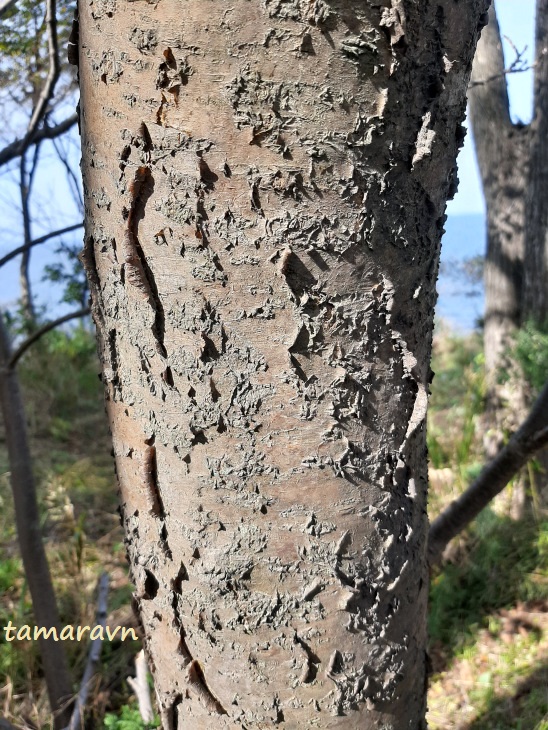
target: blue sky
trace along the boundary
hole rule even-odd
[[[466,256],[483,254],[484,244],[483,220],[484,204],[470,132],[458,159],[460,184],[456,198],[449,203],[447,211],[449,218],[447,225],[448,232],[442,248],[442,259],[465,255],[462,242],[467,239]],[[46,184],[37,180],[37,188],[40,192],[33,230],[34,236],[77,221],[80,216],[70,205],[70,194],[62,171],[54,176],[48,167]],[[534,50],[533,24],[535,0],[494,0],[502,32],[521,51],[527,46],[525,57],[532,62]],[[2,213],[0,225],[0,256],[21,242],[13,239],[13,231],[20,232],[19,202],[16,189],[8,183],[10,176],[4,169],[0,194],[0,209]],[[48,284],[41,283],[43,263],[52,259],[56,242],[38,247],[33,251],[32,260],[34,264],[32,277],[38,298],[57,314],[64,313],[73,307],[57,305],[60,295]],[[513,118],[528,122],[531,116],[532,90],[532,72],[511,75],[507,77]],[[469,328],[481,313],[482,302],[476,299],[473,312],[470,302],[448,293],[449,283],[440,279],[438,286],[440,293],[438,313],[454,321],[458,313],[462,320],[465,307],[470,311],[463,326]],[[0,270],[0,302],[13,301],[18,295],[18,260]],[[514,56],[511,44],[503,41],[509,64]],[[463,227],[465,216],[471,221],[470,228]],[[61,220],[56,210],[64,212]],[[53,200],[63,203],[51,206]],[[457,247],[460,254],[453,253]]]

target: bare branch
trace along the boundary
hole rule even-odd
[[[90,314],[90,308],[84,308],[58,318],[44,325],[27,338],[14,352],[11,356],[7,364],[8,369],[13,369],[26,350],[46,333],[54,329],[64,323],[73,319],[85,317]]]
[[[28,134],[23,138],[15,141],[7,145],[4,149],[0,151],[0,166],[18,157],[29,146],[46,139],[53,139],[65,133],[75,125],[78,119],[77,113],[75,113],[53,127],[45,126],[36,130],[29,138]]]
[[[148,672],[144,650],[141,650],[136,656],[135,660],[136,674],[136,678],[128,677],[127,681],[132,690],[137,697],[140,715],[143,722],[150,723],[154,721],[154,716],[147,676]]]
[[[440,562],[442,554],[449,541],[465,528],[489,503],[494,497],[502,491],[514,475],[532,458],[537,451],[548,444],[548,384],[547,382],[526,419],[495,458],[487,465],[469,488],[435,519],[430,528],[428,544],[428,557],[431,567]]]
[[[0,268],[11,260],[30,248],[48,241],[48,240],[83,227],[83,223],[78,223],[49,233],[33,240],[27,245],[25,244],[14,249],[0,259]]]
[[[46,16],[45,20],[48,33],[48,46],[49,68],[47,78],[31,117],[27,131],[24,140],[24,148],[28,146],[39,125],[46,113],[48,105],[53,95],[56,82],[59,76],[60,68],[58,50],[56,9],[56,0],[47,0],[46,5]]]
[[[522,73],[534,69],[536,65],[536,62],[529,64],[525,58],[523,57],[528,48],[526,45],[522,51],[520,51],[509,37],[504,34],[503,38],[507,41],[514,51],[515,57],[510,65],[501,72],[492,75],[484,79],[474,79],[470,81],[468,88],[469,89],[479,85],[484,85],[514,73]]]
[[[491,177],[506,154],[507,140],[507,131],[512,129],[509,107],[509,101],[505,73],[505,69],[501,35],[494,6],[489,9],[488,23],[482,31],[474,59],[468,96],[470,117],[484,190],[487,195]],[[487,78],[490,83],[484,83]]]
[[[102,639],[98,638],[91,642],[87,661],[80,687],[69,725],[64,730],[81,730],[83,723],[84,712],[90,685],[100,658],[102,643]],[[109,584],[108,575],[104,572],[100,577],[98,583],[98,596],[97,601],[96,624],[105,628],[107,615],[107,599]]]
[[[79,181],[68,159],[68,155],[57,141],[53,139],[53,145],[59,159],[63,165],[66,171],[72,193],[73,199],[79,210],[83,215],[84,207]]]

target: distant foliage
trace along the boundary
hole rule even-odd
[[[111,730],[146,730],[160,727],[160,717],[155,717],[154,723],[144,723],[137,708],[129,706],[124,706],[118,716],[109,712],[104,719],[104,728]]]
[[[460,647],[472,642],[479,626],[486,625],[489,612],[514,605],[519,601],[546,600],[548,545],[548,521],[536,525],[529,522],[518,522],[497,516],[489,508],[479,515],[469,532],[467,558],[448,564],[432,581],[430,596],[429,627],[431,641],[453,646],[454,653]]]
[[[535,392],[539,392],[548,379],[548,322],[542,328],[529,321],[518,332],[514,351],[515,357],[522,369],[525,378]]]

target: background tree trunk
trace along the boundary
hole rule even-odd
[[[41,526],[24,410],[16,370],[10,365],[11,349],[2,314],[0,312],[0,406],[4,421],[10,471],[10,481],[13,494],[18,542],[31,597],[36,626],[48,629],[54,627],[59,631],[59,615],[48,563],[42,539]],[[60,730],[68,724],[71,714],[72,686],[64,644],[51,638],[45,639],[43,635],[38,639],[48,694],[54,719],[54,729]]]
[[[532,124],[528,186],[527,191],[527,221],[525,243],[525,276],[523,321],[530,320],[538,327],[548,331],[548,212],[546,202],[548,194],[548,14],[548,0],[537,0],[534,105],[534,116]],[[536,456],[541,469],[534,474],[539,506],[546,512],[548,508],[548,449],[544,449]]]
[[[548,131],[546,108],[548,104],[548,63],[546,56],[548,25],[548,0],[537,2],[534,119],[530,126],[511,123],[501,37],[494,6],[489,9],[489,22],[479,41],[474,61],[469,95],[470,115],[487,208],[487,243],[485,263],[485,311],[484,344],[487,383],[486,428],[485,446],[488,458],[493,458],[508,432],[515,430],[527,411],[531,398],[521,370],[513,360],[510,350],[515,346],[514,334],[529,319],[542,326],[546,317],[546,292],[548,285],[547,230],[548,216],[543,201],[546,197],[548,160],[545,142]],[[515,485],[511,512],[516,516],[522,515],[525,504],[525,478]],[[547,476],[541,474],[538,481],[542,492],[546,491]],[[542,451],[539,458],[548,464]]]
[[[468,95],[470,116],[486,204],[487,220],[487,234],[484,281],[485,289],[484,345],[487,384],[486,423],[486,454],[491,459],[499,449],[504,437],[503,431],[515,429],[525,410],[525,397],[509,353],[515,334],[521,323],[523,291],[524,225],[525,195],[527,183],[528,145],[529,139],[527,126],[512,124],[510,117],[502,43],[494,6],[490,7],[488,24],[482,33],[474,59],[471,84]],[[501,373],[503,369],[514,375],[501,384]]]
[[[540,326],[548,324],[548,213],[546,202],[548,187],[548,151],[546,141],[548,137],[548,0],[537,0],[536,30],[534,106],[534,116],[531,126],[532,130],[527,195],[527,213],[525,275],[524,319],[532,319]]]
[[[426,515],[425,421],[435,286],[446,196],[452,191],[466,85],[483,2],[391,2],[390,6],[351,2],[208,2],[112,3],[102,0],[80,9],[83,159],[87,215],[84,260],[90,281],[131,566],[164,728],[273,727],[424,728],[425,695]]]

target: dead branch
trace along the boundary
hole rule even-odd
[[[77,698],[69,724],[64,730],[80,730],[83,726],[84,711],[89,691],[90,684],[96,670],[100,657],[102,646],[102,640],[98,638],[91,641],[88,657]],[[104,572],[100,577],[97,586],[98,595],[97,600],[96,624],[105,628],[107,616],[107,600],[109,584],[108,575]]]
[[[428,542],[428,560],[431,567],[438,564],[448,543],[458,534],[488,505],[495,496],[501,492],[512,478],[534,455],[537,451],[548,444],[548,382],[540,394],[526,419],[494,459],[486,465],[478,477],[468,489],[445,509],[433,522],[430,528]]]
[[[521,52],[507,35],[502,35],[512,48],[515,54],[514,58],[510,65],[501,71],[483,79],[474,79],[469,82],[468,90],[476,86],[487,84],[505,77],[510,74],[526,72],[535,68],[536,66],[536,62],[529,64],[524,56],[528,48],[526,45]]]
[[[128,677],[128,683],[136,696],[138,701],[139,711],[142,719],[144,723],[149,723],[153,722],[154,718],[150,693],[150,689],[148,683],[148,670],[144,650],[141,650],[136,656],[135,660],[136,674],[136,678]]]

